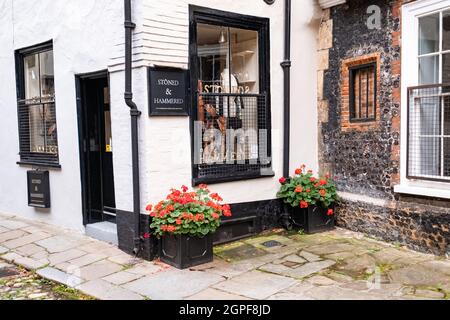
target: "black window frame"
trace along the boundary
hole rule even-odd
[[[45,153],[40,153],[30,152],[30,142],[23,138],[23,130],[29,130],[29,126],[28,121],[24,121],[21,115],[21,108],[26,107],[20,102],[25,100],[25,83],[24,58],[30,55],[44,52],[52,50],[54,55],[53,46],[53,40],[49,40],[49,41],[28,47],[16,50],[15,53],[16,81],[17,106],[18,122],[19,148],[20,161],[16,163],[19,165],[38,167],[55,168],[61,168],[59,160],[59,147],[58,134],[56,139],[58,148],[56,155]],[[55,117],[56,115],[56,98],[53,102],[55,110]]]
[[[377,92],[378,88],[377,79],[378,78],[377,71],[377,62],[372,62],[349,67],[349,119],[351,123],[358,123],[373,122],[377,120],[378,103],[377,98]],[[360,71],[369,68],[373,68],[374,100],[374,104],[373,117],[369,117],[368,112],[368,100],[370,95],[366,94],[367,98],[366,113],[366,117],[362,118],[360,110],[360,117],[358,118],[355,117],[356,113],[356,101],[355,94],[354,90],[355,86],[356,73]],[[368,93],[369,90],[369,82],[366,89]],[[359,108],[361,108],[362,101],[360,104]],[[359,94],[361,101],[361,93],[360,96]]]
[[[189,8],[190,23],[189,42],[189,64],[191,105],[190,120],[191,142],[192,184],[196,186],[203,183],[211,184],[265,178],[276,176],[272,169],[272,142],[271,99],[270,60],[270,18],[257,17],[192,5]],[[265,108],[266,114],[265,114],[267,126],[267,156],[270,160],[268,164],[260,166],[259,170],[252,169],[247,172],[239,173],[233,170],[233,165],[223,164],[217,164],[220,166],[227,166],[230,172],[226,175],[203,177],[199,177],[199,165],[195,163],[195,143],[194,124],[197,119],[197,108],[198,100],[197,83],[199,76],[199,69],[197,57],[197,24],[200,23],[257,31],[259,44],[258,50],[259,58],[259,82],[260,92],[265,95],[266,104]],[[260,173],[263,166],[267,174]]]

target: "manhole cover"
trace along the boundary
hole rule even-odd
[[[0,278],[5,278],[15,276],[21,274],[18,271],[12,268],[0,268]]]
[[[280,242],[272,240],[273,241],[269,241],[262,243],[262,245],[268,248],[270,248],[279,246],[283,245]]]

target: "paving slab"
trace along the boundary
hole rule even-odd
[[[350,252],[354,251],[355,247],[350,244],[346,243],[327,243],[325,244],[315,245],[307,247],[307,251],[320,256],[332,254],[340,252]]]
[[[79,290],[87,294],[103,300],[144,300],[144,297],[131,291],[119,286],[116,286],[104,280],[99,279],[87,282],[76,287]]]
[[[420,266],[422,266],[428,269],[432,272],[436,272],[445,274],[450,276],[450,260],[445,260],[441,259],[443,260],[433,260],[420,263]]]
[[[213,286],[214,288],[234,294],[240,295],[255,299],[265,299],[291,286],[295,285],[297,281],[291,278],[263,272],[259,271],[252,271],[217,284]]]
[[[171,267],[169,266],[165,266],[157,264],[150,262],[144,261],[135,265],[130,268],[127,268],[126,271],[133,274],[140,275],[144,276],[154,274],[160,272],[164,270],[171,269]]]
[[[238,295],[233,294],[212,288],[207,289],[187,298],[186,300],[202,300],[223,301],[229,301],[248,300],[252,300],[252,299]]]
[[[20,255],[27,256],[27,257],[32,256],[40,252],[45,252],[45,249],[39,246],[34,244],[35,243],[31,243],[24,246],[17,248],[16,250]]]
[[[91,280],[99,279],[112,274],[123,270],[123,266],[110,262],[106,260],[103,260],[87,266],[80,268],[80,272],[79,274],[82,279]]]
[[[306,251],[301,251],[298,255],[304,258],[310,262],[316,262],[324,260],[319,256]]]
[[[2,246],[0,246],[0,255],[8,252],[9,250],[9,249]]]
[[[79,243],[74,239],[64,236],[55,236],[36,242],[37,246],[38,245],[45,248],[49,253],[58,253],[69,250],[71,249],[79,246]]]
[[[43,232],[37,232],[39,233],[35,233],[24,236],[11,240],[4,242],[3,241],[3,246],[7,247],[8,248],[13,249],[37,242],[37,241],[51,237],[51,235],[47,233]]]
[[[307,292],[315,287],[313,285],[303,282],[288,288],[273,295],[268,298],[267,300],[303,300],[301,301],[308,300],[313,300],[309,295],[308,297]]]
[[[55,265],[65,262],[80,258],[83,256],[87,255],[87,253],[83,251],[76,249],[72,249],[58,253],[55,253],[48,255],[47,259],[48,259],[50,264]]]
[[[450,282],[450,278],[443,273],[433,271],[421,265],[415,265],[388,272],[389,275],[393,282],[400,283],[405,285],[420,286],[428,286],[437,287]]]
[[[24,228],[29,226],[30,225],[26,223],[18,220],[16,219],[17,220],[10,219],[12,220],[0,220],[0,226],[1,226],[8,229],[13,230]]]
[[[37,274],[47,279],[52,280],[70,287],[75,287],[79,285],[85,281],[74,275],[66,273],[54,268],[50,267],[46,267],[37,271]]]
[[[4,227],[0,226],[0,234],[6,232],[11,230]]]
[[[110,275],[103,278],[103,280],[104,280],[111,283],[115,285],[122,285],[139,279],[145,276],[144,275],[136,274],[135,274],[125,271],[121,271],[121,272],[114,273]]]
[[[26,235],[28,235],[28,233],[22,230],[10,230],[12,231],[5,232],[1,234],[0,235],[0,242],[2,245],[7,241],[20,238]]]
[[[356,291],[349,289],[345,289],[335,286],[331,286],[327,287],[315,287],[310,290],[306,293],[307,296],[316,300],[382,300],[387,298],[382,295],[377,295],[373,293],[366,292]]]
[[[189,297],[204,290],[217,283],[225,280],[223,277],[208,273],[192,271],[176,270],[167,270],[169,271],[162,272],[136,280],[123,286],[124,288],[148,297],[153,300],[177,300]]]
[[[83,267],[94,263],[103,260],[107,258],[107,256],[103,254],[97,253],[89,253],[91,254],[86,254],[74,259],[67,261],[71,264],[78,267]]]
[[[30,258],[24,257],[15,253],[9,253],[1,256],[1,258],[7,261],[12,263],[17,264],[25,268],[25,269],[32,270],[38,269],[44,266],[45,266],[45,264],[39,261]]]

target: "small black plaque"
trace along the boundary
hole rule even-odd
[[[149,84],[149,116],[189,116],[187,98],[187,79],[188,71],[183,69],[160,67],[149,68],[149,74],[148,78]]]
[[[49,175],[49,171],[27,171],[28,189],[28,204],[30,207],[43,208],[50,208],[50,194]]]

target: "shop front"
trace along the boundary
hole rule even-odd
[[[7,187],[2,185],[1,211],[84,231],[99,239],[116,243],[125,251],[141,250],[141,255],[151,259],[156,252],[154,240],[143,236],[149,232],[150,218],[145,211],[146,204],[158,202],[171,189],[186,185],[194,188],[206,183],[232,206],[233,216],[226,219],[214,238],[214,243],[223,243],[250,236],[278,225],[281,206],[276,197],[279,179],[289,167],[303,163],[317,170],[316,52],[320,10],[315,1],[294,2],[288,12],[285,1],[253,1],[249,2],[192,0],[188,1],[127,1],[123,4],[97,0],[83,7],[71,1],[52,6],[51,2],[31,5],[37,12],[48,11],[43,21],[30,20],[31,10],[24,5],[6,7],[15,15],[14,21],[4,18],[5,32],[2,37],[8,45],[1,49],[1,66],[8,76],[2,76],[9,84],[2,88],[2,105],[10,105],[1,123],[2,137],[13,134],[15,139],[6,144],[0,171],[3,181],[19,181]],[[27,173],[44,173],[49,192],[33,192],[28,189]],[[291,45],[292,59],[286,60],[286,18],[291,11],[293,16],[291,29],[297,34]],[[52,198],[40,207],[29,206],[26,197],[30,194]],[[286,84],[290,90],[290,117],[286,117]],[[292,64],[292,83],[286,82],[286,69]],[[37,24],[30,31],[29,22]],[[10,84],[15,74],[17,83]],[[129,15],[125,14],[129,2]]]

